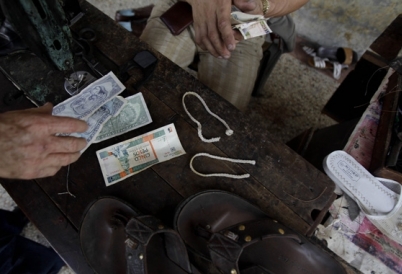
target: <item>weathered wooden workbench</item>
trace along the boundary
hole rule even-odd
[[[66,191],[67,166],[52,177],[29,181],[1,180],[2,184],[23,211],[45,236],[60,255],[77,273],[88,273],[92,272],[82,255],[79,242],[79,229],[81,220],[88,205],[101,196],[113,196],[125,200],[143,212],[155,215],[170,226],[176,205],[185,198],[200,191],[210,189],[220,189],[235,193],[258,205],[272,217],[301,233],[311,235],[324,216],[335,197],[333,193],[334,185],[327,177],[290,149],[284,144],[273,141],[269,132],[262,131],[259,125],[265,121],[252,121],[231,105],[183,70],[158,53],[154,52],[159,61],[152,78],[138,91],[131,87],[140,77],[133,76],[125,84],[127,89],[122,95],[127,96],[138,92],[142,92],[154,122],[141,128],[98,144],[93,144],[70,169],[69,189],[76,197],[57,194]],[[105,186],[95,152],[100,149],[158,128],[174,122],[183,146],[188,154],[154,166],[111,187]],[[72,27],[75,32],[87,26],[95,30],[98,38],[95,44],[98,50],[117,67],[124,64],[138,52],[145,49],[152,50],[133,35],[117,25],[112,20],[89,4],[85,2],[82,7],[86,15]],[[202,123],[204,136],[222,136],[221,141],[211,144],[203,143],[197,136],[196,126],[185,113],[181,102],[183,94],[188,91],[194,91],[201,95],[212,110],[228,122],[234,131],[233,135],[229,137],[224,134],[225,129],[220,122],[210,117],[196,98],[186,98],[187,105],[193,115]],[[251,178],[241,180],[213,177],[207,178],[199,177],[190,170],[189,163],[192,156],[200,152],[235,158],[256,160],[256,166],[232,164],[213,160],[197,159],[195,164],[201,172],[251,173]],[[55,104],[68,97],[61,82],[47,98],[53,98]],[[1,111],[29,107],[26,100],[11,106],[5,106],[1,99]],[[0,100],[12,87],[6,78],[0,75],[2,87]],[[16,79],[18,73],[14,72]]]

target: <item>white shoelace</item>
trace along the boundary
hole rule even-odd
[[[182,103],[185,111],[192,121],[196,123],[197,125],[197,129],[199,138],[204,142],[208,143],[217,142],[221,139],[218,137],[207,139],[203,137],[202,132],[202,127],[200,123],[191,115],[186,107],[185,102],[184,100],[187,95],[192,95],[198,98],[201,102],[208,113],[217,119],[224,124],[227,129],[225,133],[226,133],[227,136],[231,136],[234,132],[233,132],[225,121],[217,115],[212,112],[208,107],[205,102],[197,93],[193,92],[187,92],[183,95],[182,99]]]
[[[220,173],[204,174],[197,171],[193,168],[193,160],[197,157],[202,156],[209,157],[215,159],[227,161],[235,163],[243,163],[255,165],[257,161],[253,160],[249,160],[235,159],[218,156],[213,155],[206,153],[198,153],[191,158],[190,165],[190,169],[196,174],[203,177],[211,177],[215,176],[220,177],[226,177],[236,179],[242,179],[250,177],[250,174],[236,175],[234,174]],[[191,115],[186,107],[184,99],[188,95],[192,95],[196,97],[200,100],[207,112],[224,124],[227,129],[225,133],[228,136],[232,136],[233,132],[225,121],[217,115],[212,112],[208,107],[203,99],[197,93],[193,92],[186,92],[182,98],[182,103],[185,111],[193,122],[197,123],[197,129],[199,138],[204,142],[209,143],[220,141],[220,137],[217,137],[209,139],[204,138],[202,134],[202,127],[200,123]]]
[[[213,155],[206,153],[199,153],[195,155],[191,158],[190,165],[190,169],[196,174],[203,177],[214,177],[212,176],[220,177],[224,177],[236,179],[240,179],[249,178],[250,174],[237,175],[233,174],[223,173],[218,173],[204,174],[197,171],[193,168],[193,160],[197,157],[202,156],[209,157],[215,159],[232,162],[235,163],[241,163],[255,165],[257,161],[251,160],[234,159],[218,156]]]

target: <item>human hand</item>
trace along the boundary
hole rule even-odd
[[[235,6],[241,11],[245,13],[259,15],[263,15],[263,5],[261,0],[233,0],[233,5]]]
[[[195,32],[195,42],[204,50],[208,50],[213,56],[226,59],[230,58],[230,52],[235,49],[236,42],[234,36],[234,32],[231,26],[230,17],[232,1],[230,0],[186,0],[192,6],[193,18],[193,24]]]
[[[86,146],[86,140],[82,138],[55,136],[58,133],[64,133],[85,132],[89,126],[85,122],[74,118],[64,117],[52,116],[53,105],[49,103],[39,108],[16,111],[12,111],[0,114],[0,150],[2,154],[0,158],[0,177],[18,179],[31,179],[52,176],[63,166],[69,165],[77,160],[80,156],[80,150]]]

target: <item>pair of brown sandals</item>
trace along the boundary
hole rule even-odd
[[[91,267],[98,273],[128,273],[132,274],[159,273],[177,274],[192,273],[268,274],[279,273],[346,273],[343,267],[325,251],[317,247],[300,234],[271,219],[262,211],[239,196],[224,191],[212,190],[199,193],[188,198],[179,205],[176,211],[174,221],[174,229],[168,228],[158,219],[149,215],[144,215],[132,206],[118,199],[108,197],[99,199],[90,206],[83,219],[80,231],[82,251]]]

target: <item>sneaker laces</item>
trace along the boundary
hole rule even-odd
[[[316,55],[316,50],[313,48],[306,46],[304,46],[302,47],[305,52],[309,55],[313,57],[317,56]]]
[[[323,58],[317,57],[316,56],[312,59],[314,59],[314,63],[315,67],[320,68],[325,68],[327,67],[326,62],[329,62],[333,64],[333,77],[338,80],[340,78],[341,74],[343,68],[347,68],[349,66],[347,65],[341,64],[338,62],[332,62],[328,59],[327,58]]]

